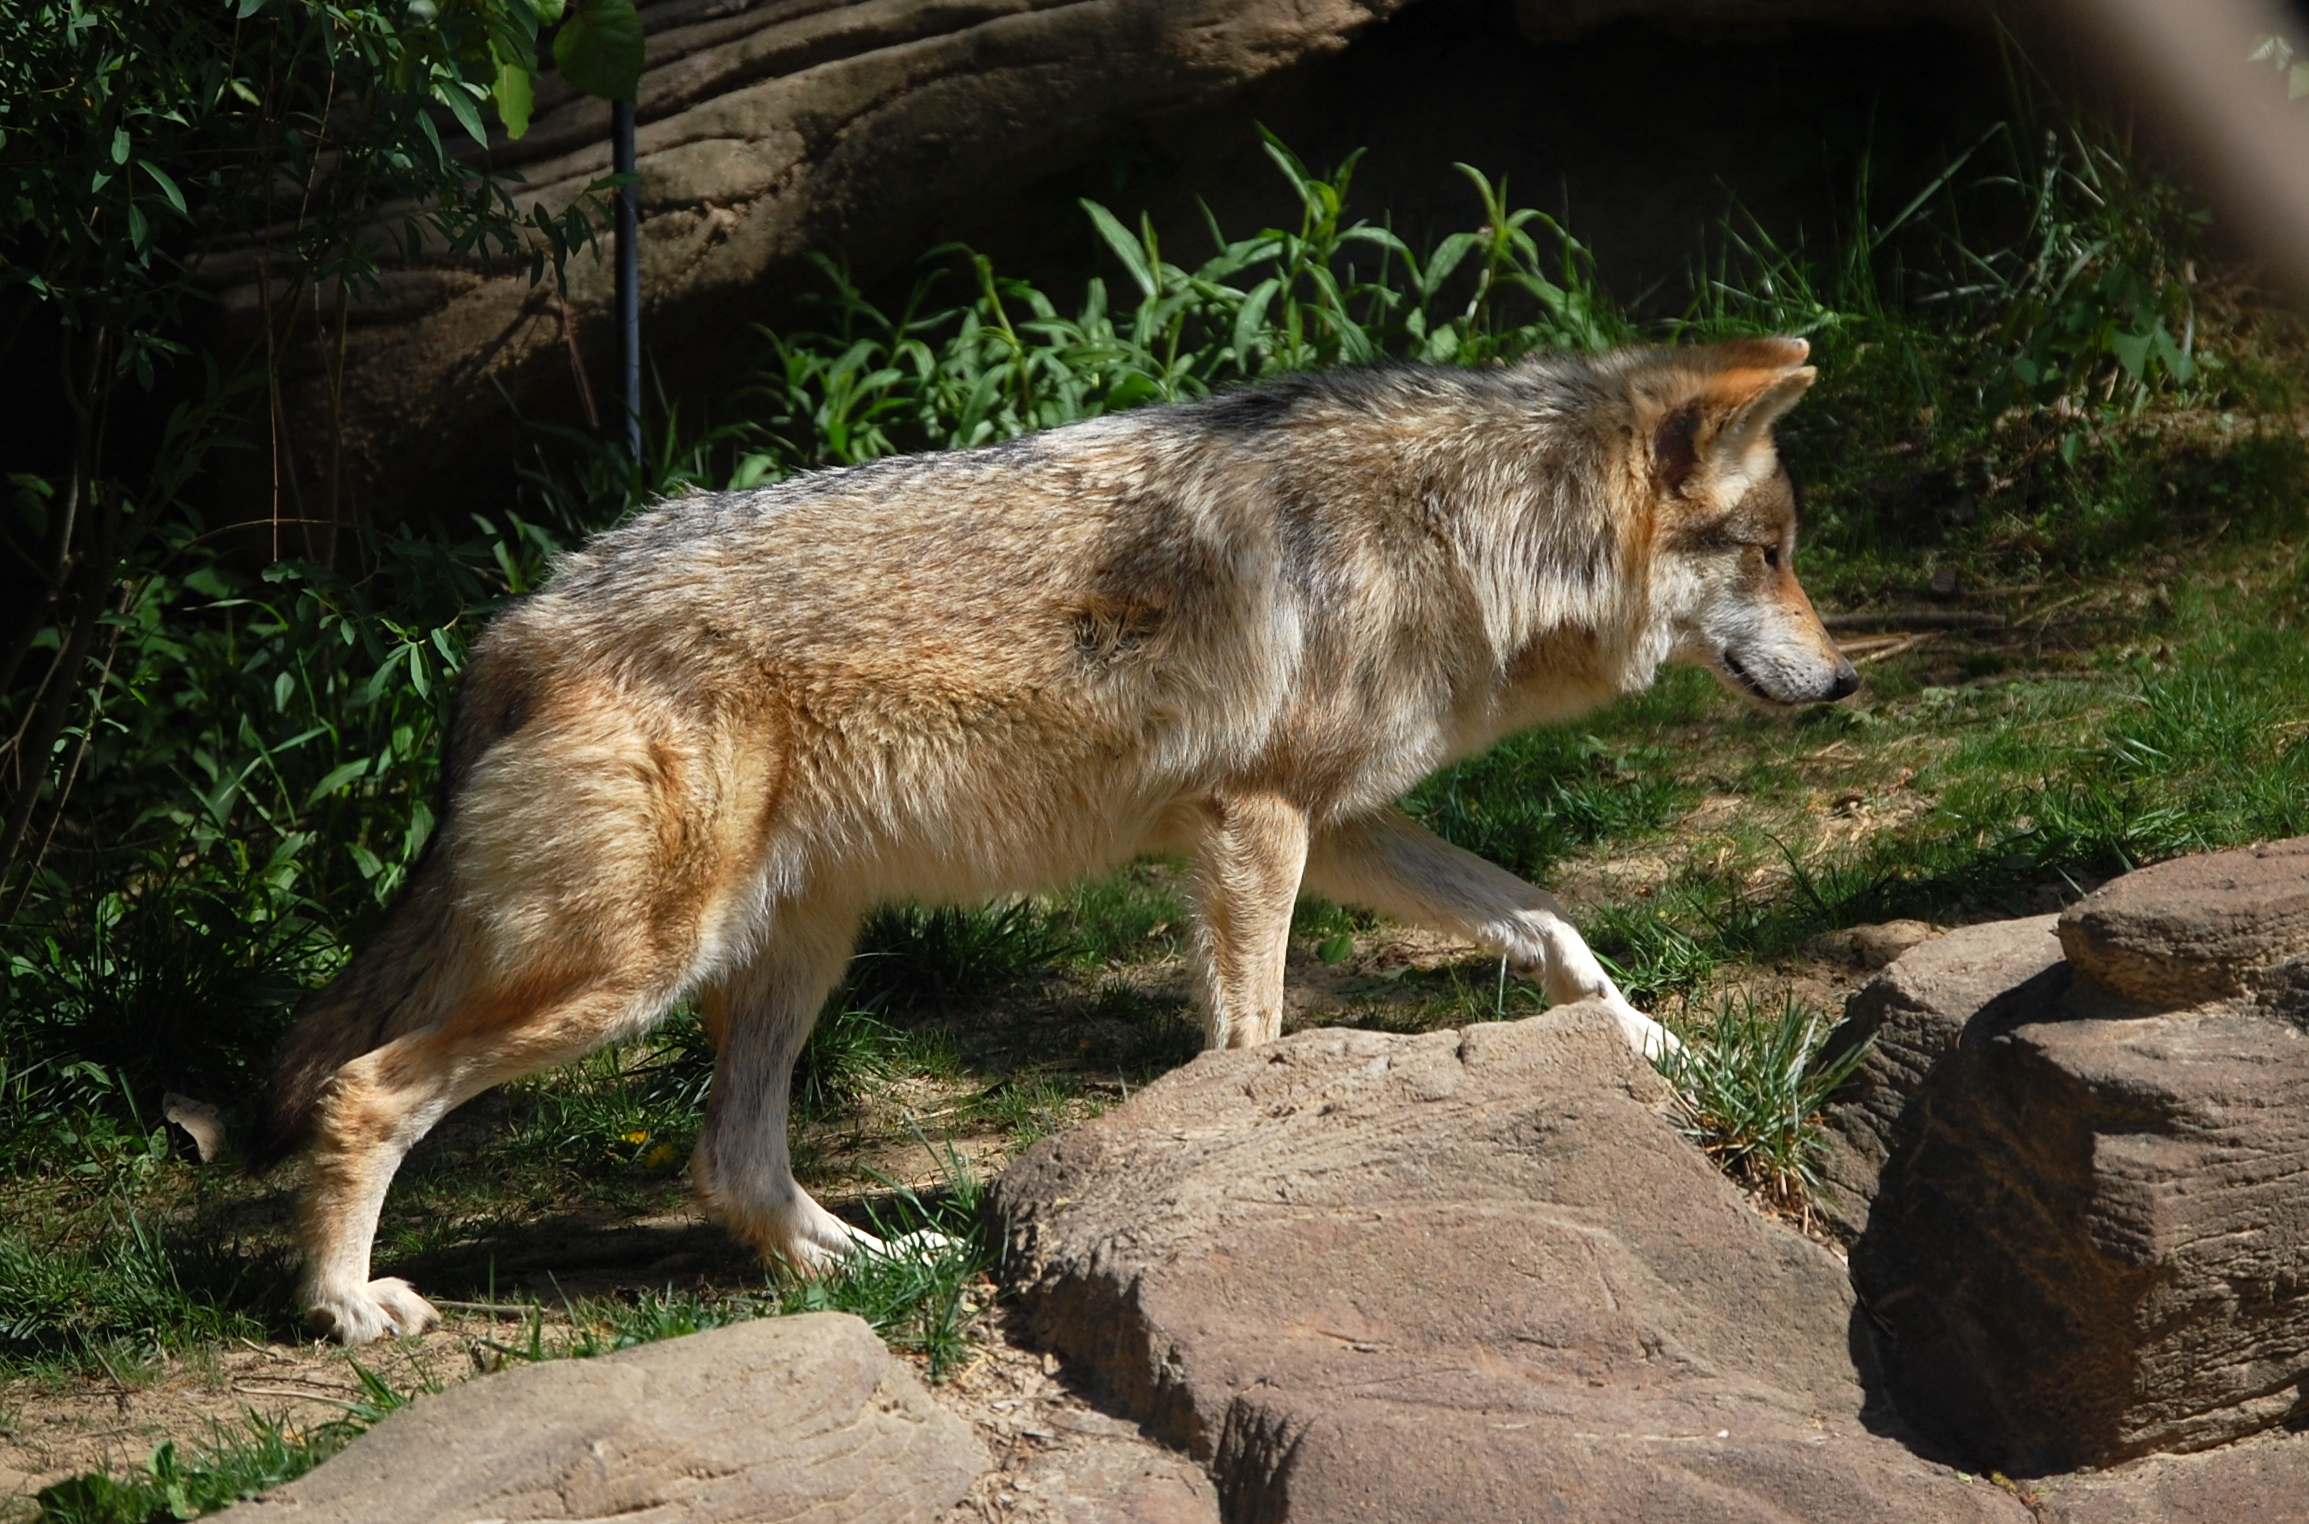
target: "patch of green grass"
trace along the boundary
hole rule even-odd
[[[1406,810],[1448,840],[1526,877],[1539,877],[1577,849],[1608,840],[1633,840],[1658,829],[1674,817],[1687,792],[1657,768],[1658,756],[1641,748],[1615,747],[1588,729],[1556,725],[1517,736],[1424,782],[1405,799]]]
[[[988,906],[887,906],[875,912],[863,932],[848,984],[847,1002],[869,1010],[945,1007],[980,999],[1068,958],[1076,947],[1065,928],[1031,901],[1019,899]]]
[[[763,1292],[719,1295],[673,1290],[579,1299],[562,1304],[571,1326],[565,1334],[549,1326],[544,1305],[532,1301],[524,1329],[514,1342],[483,1341],[500,1357],[524,1361],[591,1357],[634,1346],[772,1316],[825,1311],[849,1312],[865,1320],[888,1345],[923,1357],[932,1381],[943,1380],[968,1356],[971,1324],[992,1295],[987,1278],[997,1254],[986,1215],[984,1187],[966,1162],[950,1150],[943,1155],[944,1187],[928,1197],[903,1186],[891,1186],[886,1200],[863,1207],[869,1229],[886,1243],[883,1251],[855,1254],[833,1272],[812,1279],[777,1271]]]
[[[837,1274],[813,1280],[787,1280],[778,1292],[778,1312],[844,1311],[864,1318],[891,1347],[920,1355],[933,1382],[947,1379],[969,1357],[971,1324],[993,1295],[988,1277],[998,1255],[982,1184],[964,1162],[949,1153],[946,1162],[947,1185],[941,1196],[929,1200],[900,1187],[886,1208],[868,1208],[869,1227],[889,1245],[884,1253],[854,1255]]]
[[[161,1351],[180,1352],[234,1338],[263,1336],[266,1316],[286,1287],[286,1267],[278,1257],[229,1241],[196,1246],[178,1242],[124,1190],[107,1195],[99,1210],[44,1222],[24,1215],[0,1224],[0,1376],[48,1368],[105,1370],[117,1380]]]
[[[1115,961],[1167,956],[1182,946],[1189,912],[1179,885],[1181,867],[1175,862],[1149,858],[1105,877],[1083,881],[1049,897],[1048,921],[1079,961]]]
[[[514,1084],[508,1145],[519,1153],[597,1167],[605,1161],[646,1172],[677,1170],[698,1130],[712,1070],[712,1049],[695,1014],[681,1011],[645,1039],[600,1051],[556,1071]]]
[[[1699,1014],[1688,1010],[1672,1025],[1684,1046],[1661,1057],[1657,1066],[1674,1093],[1684,1131],[1729,1175],[1784,1212],[1803,1213],[1823,1148],[1819,1117],[1828,1098],[1868,1054],[1867,1044],[1857,1044],[1822,1063],[1817,1054],[1835,1022],[1789,997],[1775,1006],[1760,1004],[1746,992],[1735,992]]]
[[[1008,1136],[1014,1149],[1020,1150],[1076,1122],[1080,1091],[1060,1078],[1038,1069],[1012,1073],[981,1093],[973,1103],[973,1111],[984,1120],[999,1126]]]

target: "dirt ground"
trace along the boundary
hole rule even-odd
[[[437,1388],[484,1376],[507,1364],[499,1346],[529,1338],[527,1318],[464,1302],[442,1306],[443,1324],[425,1335],[348,1352],[324,1343],[237,1342],[200,1359],[80,1378],[18,1393],[0,1431],[0,1503],[12,1515],[29,1514],[37,1489],[80,1471],[133,1469],[164,1439],[194,1445],[213,1433],[237,1430],[250,1411],[293,1430],[311,1430],[341,1417],[365,1398],[356,1363],[397,1390]],[[1197,1466],[1102,1410],[1067,1378],[1055,1358],[1022,1345],[1002,1309],[991,1306],[972,1329],[973,1353],[963,1368],[929,1387],[937,1401],[970,1422],[996,1463],[949,1516],[952,1523],[1065,1518],[1068,1500],[1115,1477],[1147,1477],[1188,1504],[1209,1490]],[[519,1255],[524,1280],[541,1269],[573,1299],[623,1288],[728,1289],[760,1280],[749,1252],[700,1215],[669,1215],[636,1221],[552,1224],[531,1236]],[[573,1332],[567,1316],[547,1310],[540,1332],[549,1345]]]

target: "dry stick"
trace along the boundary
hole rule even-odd
[[[23,744],[17,756],[19,785],[0,834],[0,883],[4,883],[16,860],[38,802],[42,782],[49,776],[49,763],[77,692],[72,679],[84,665],[105,600],[99,588],[91,588],[83,595],[68,636],[63,640],[51,674],[65,680],[48,685],[43,702],[27,718],[27,729],[18,732]],[[82,567],[84,576],[109,576],[109,545],[100,545]],[[24,767],[25,759],[38,759],[37,771],[27,776]]]
[[[538,1307],[475,1301],[459,1301],[440,1298],[429,1298],[434,1307],[456,1311],[487,1314],[501,1321],[524,1321]]]
[[[1997,631],[2007,627],[2003,615],[1981,611],[1934,609],[1888,609],[1884,610],[1853,610],[1823,616],[1823,623],[1829,630],[1910,629]]]
[[[584,367],[575,332],[575,317],[566,301],[557,275],[553,293],[573,374],[589,429],[598,434],[602,428],[589,378]]]
[[[345,362],[349,308],[349,284],[341,268],[338,276],[337,321],[330,375],[330,458],[328,492],[328,529],[324,562],[335,568],[342,515],[342,377]],[[318,326],[319,288],[315,285],[316,321]]]
[[[106,600],[117,554],[118,506],[107,508],[97,500],[95,463],[103,458],[111,386],[98,387],[104,338],[100,329],[92,347],[88,398],[67,397],[77,416],[75,475],[85,482],[90,511],[77,517],[73,529],[86,525],[87,553],[69,564],[68,578],[90,583],[79,598],[68,632],[60,632],[59,647],[39,692],[7,746],[15,780],[4,826],[0,826],[0,885],[5,883],[17,860],[77,691],[75,679],[83,668]],[[59,585],[56,603],[62,605],[64,588]]]
[[[111,632],[105,657],[96,682],[89,716],[75,745],[72,758],[58,792],[46,830],[5,918],[12,923],[28,898],[65,812],[68,801],[102,712],[106,688],[119,645],[119,626],[114,626]],[[119,612],[124,613],[142,591],[140,583],[135,589],[124,589]]]
[[[10,647],[5,663],[0,665],[0,692],[10,691],[21,666],[56,609],[70,570],[71,544],[80,504],[89,484],[87,470],[90,403],[82,402],[82,388],[72,373],[69,335],[59,347],[58,359],[63,393],[75,416],[75,436],[68,490],[56,531],[55,550],[43,579],[45,584],[40,609],[27,617]],[[100,338],[92,338],[89,375],[84,389],[93,395],[102,346]]]
[[[1880,661],[1890,657],[1902,654],[1936,638],[1936,632],[1926,632],[1908,636],[1896,642],[1853,659],[1854,665],[1864,665]]]

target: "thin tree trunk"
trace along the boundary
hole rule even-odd
[[[94,641],[104,608],[112,568],[110,555],[92,554],[83,560],[75,579],[80,585],[72,625],[59,651],[42,699],[29,727],[23,732],[15,760],[17,779],[4,824],[0,826],[0,884],[4,884],[12,870],[51,770],[55,748],[80,695],[78,680]]]
[[[66,398],[75,416],[74,439],[65,500],[53,533],[53,546],[41,601],[25,618],[0,665],[0,694],[10,692],[40,632],[51,622],[72,567],[72,543],[88,485],[97,432],[95,415],[104,344],[101,332],[91,340],[86,379],[73,375],[70,332],[63,335],[60,365]]]

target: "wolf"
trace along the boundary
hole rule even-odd
[[[439,1117],[486,1088],[645,1032],[674,1004],[696,996],[717,1057],[692,1178],[709,1209],[764,1254],[811,1274],[878,1242],[820,1207],[792,1176],[786,1134],[790,1070],[870,908],[889,901],[964,902],[1044,889],[1154,853],[1183,854],[1192,870],[1198,991],[1210,1047],[1252,1046],[1279,1036],[1292,905],[1305,890],[1482,943],[1560,1002],[1596,1000],[1647,1055],[1674,1041],[1623,996],[1551,895],[1420,828],[1393,803],[1428,774],[1524,728],[1568,718],[1647,685],[1665,662],[1700,662],[1742,695],[1781,706],[1842,698],[1857,682],[1794,576],[1795,495],[1771,429],[1816,377],[1801,339],[1545,357],[1489,370],[1394,366],[1310,374],[1056,428],[985,448],[898,458],[660,503],[561,560],[545,588],[508,606],[475,642],[445,746],[439,828],[385,921],[285,1039],[263,1107],[258,1162],[307,1146],[301,1299],[311,1327],[350,1343],[423,1330],[436,1313],[405,1281],[370,1278],[371,1239],[396,1166]]]

